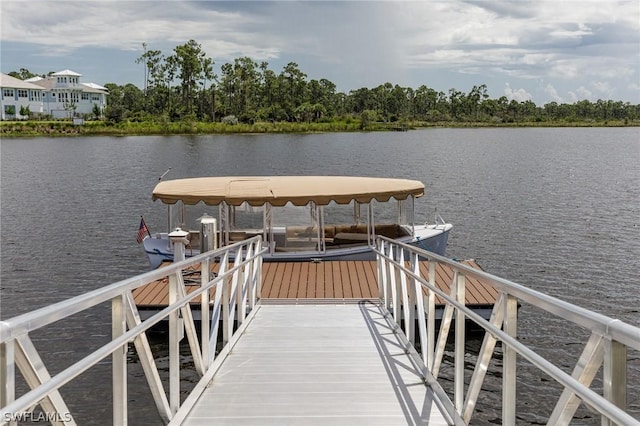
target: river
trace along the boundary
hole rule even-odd
[[[436,212],[454,225],[447,250],[450,257],[476,259],[487,271],[600,313],[640,326],[640,128],[504,128],[496,129],[436,129],[383,133],[358,133],[58,138],[3,138],[0,142],[1,236],[0,317],[8,318],[148,270],[148,262],[135,238],[141,214],[152,231],[165,230],[165,206],[151,201],[151,192],[161,174],[171,167],[166,179],[211,175],[358,175],[418,179],[426,184],[425,196],[416,201],[416,219],[432,221]],[[71,359],[102,346],[110,333],[110,312],[106,305],[58,323],[53,331],[35,333],[33,337],[48,367],[55,373],[70,364]],[[524,305],[519,312],[519,337],[570,372],[588,335]],[[79,424],[110,424],[110,363],[106,361],[62,390],[69,400],[84,397],[82,404],[70,404]],[[549,414],[544,394],[557,392],[549,381],[525,370],[518,381],[518,420],[525,424],[536,424]],[[133,353],[130,371],[130,419],[134,424],[155,423],[159,420]],[[494,423],[501,413],[491,412],[492,390],[480,408],[479,423]],[[627,400],[634,413],[640,413],[640,387]],[[586,425],[599,423],[587,409],[579,414]],[[636,356],[629,365],[632,374],[640,375],[640,362]],[[77,335],[86,331],[90,337],[81,341]],[[161,337],[155,349],[164,350]],[[187,370],[184,380],[195,380]]]

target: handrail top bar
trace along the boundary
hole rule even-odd
[[[141,274],[91,291],[41,308],[15,317],[0,321],[0,343],[4,343],[19,336],[30,332],[112,299],[125,291],[132,290],[148,283],[176,273],[185,268],[211,258],[219,257],[242,246],[251,244],[261,239],[261,236],[257,236],[195,256],[176,263]],[[260,253],[255,255],[266,253],[267,249],[263,248]]]
[[[597,313],[508,280],[468,266],[435,253],[382,236],[378,236],[378,239],[398,246],[414,252],[428,259],[432,259],[441,263],[446,264],[469,275],[477,278],[491,281],[498,289],[532,305],[565,319],[609,337],[630,347],[640,350],[640,328],[602,314]],[[387,256],[376,248],[376,252],[386,258]]]

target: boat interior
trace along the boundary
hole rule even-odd
[[[311,226],[288,226],[274,228],[273,237],[276,252],[308,250],[316,250],[318,246],[318,228]],[[326,249],[335,249],[358,244],[366,244],[369,240],[367,224],[350,225],[346,224],[334,225],[330,224],[324,226],[324,243]],[[412,235],[410,230],[398,224],[376,224],[375,229],[375,235],[385,236],[393,239]],[[233,230],[229,232],[228,239],[230,243],[241,241],[257,235],[264,235],[262,230]],[[199,230],[190,230],[189,235],[190,242],[188,248],[194,250],[199,250],[201,238]],[[221,241],[219,233],[217,241]]]

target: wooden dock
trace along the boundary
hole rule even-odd
[[[377,268],[376,261],[328,261],[324,262],[264,262],[262,269],[262,303],[353,303],[364,300],[378,300]],[[151,283],[134,291],[134,300],[141,311],[158,309],[168,305],[168,283],[166,279]],[[473,277],[467,277],[465,294],[467,305],[475,309],[487,310],[491,308],[497,299],[498,293],[494,288]],[[448,266],[438,265],[436,271],[436,286],[448,295],[454,272]],[[200,285],[200,277],[198,271],[187,271],[184,275],[187,292],[195,291]],[[428,262],[420,262],[420,270],[423,277],[428,277]],[[482,269],[473,259],[460,262],[477,269]],[[436,306],[443,306],[442,300],[436,296]],[[212,271],[217,272],[217,265],[213,265]]]
[[[262,305],[248,328],[181,424],[186,425],[220,424],[229,425],[397,425],[418,424],[441,425],[453,424],[442,401],[430,380],[425,380],[421,369],[396,333],[390,319],[385,317],[377,304],[362,302],[358,304],[286,305]]]

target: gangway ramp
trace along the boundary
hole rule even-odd
[[[286,425],[401,425],[414,424],[445,425],[453,423],[438,396],[438,390],[431,387],[412,347],[395,329],[392,319],[386,317],[379,305],[367,301],[356,304],[329,305],[262,305],[238,342],[184,421],[184,425],[214,424],[219,425]]]

